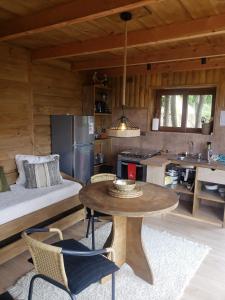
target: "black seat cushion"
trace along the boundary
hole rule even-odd
[[[14,300],[14,298],[7,292],[4,293],[0,295],[0,300]]]
[[[97,282],[102,278],[120,269],[111,261],[102,255],[99,255],[87,257],[76,256],[64,255],[64,261],[65,269],[68,280],[68,285],[70,290],[74,295],[79,293],[91,284]],[[78,251],[89,251],[91,250],[79,242],[75,240],[70,239],[68,240],[59,241],[53,244],[54,245],[60,247],[64,249]]]

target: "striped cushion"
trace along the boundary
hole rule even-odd
[[[59,184],[63,183],[62,182],[62,178],[60,174],[59,167],[59,157],[54,157],[56,158],[52,161],[47,162],[43,163],[29,163],[27,160],[23,161],[23,163],[25,174],[26,180],[25,187],[28,188],[34,188],[47,187]]]
[[[10,187],[9,187],[5,174],[2,166],[0,166],[0,192],[3,192],[10,191]]]

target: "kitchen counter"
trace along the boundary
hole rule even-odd
[[[195,183],[194,190],[190,190],[184,185],[179,183],[172,185],[167,185],[168,188],[171,188],[180,195],[179,207],[173,213],[180,216],[203,222],[206,222],[213,225],[225,227],[225,198],[217,191],[213,192],[205,189],[204,184],[206,182],[220,186],[225,186],[225,164],[217,162],[208,163],[205,159],[200,161],[191,157],[185,157],[184,160],[180,160],[178,155],[169,153],[171,154],[164,154],[155,156],[141,161],[142,164],[147,166],[147,172],[146,181],[150,183],[156,184],[161,186],[165,186],[166,169],[167,165],[171,163],[183,167],[184,169],[192,166],[196,167]]]
[[[162,167],[170,163],[172,163],[182,165],[191,165],[197,167],[201,167],[205,168],[216,169],[225,171],[225,164],[219,162],[215,162],[209,163],[207,161],[201,160],[203,161],[199,161],[196,159],[185,159],[183,160],[177,159],[177,155],[173,154],[161,154],[163,155],[158,155],[151,158],[146,159],[141,161],[142,164],[144,165]]]
[[[161,167],[168,164],[169,162],[169,155],[167,154],[160,154],[162,155],[157,155],[147,159],[145,159],[141,161],[139,162],[144,165],[155,166]]]

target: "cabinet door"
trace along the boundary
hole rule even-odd
[[[165,167],[153,166],[148,165],[147,168],[147,177],[146,181],[150,183],[151,183],[163,186],[165,185]]]

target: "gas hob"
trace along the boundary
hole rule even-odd
[[[131,150],[123,151],[119,153],[120,159],[126,158],[129,159],[142,160],[150,158],[158,154],[160,154],[160,151],[152,151],[142,150],[134,149],[136,150]]]
[[[118,155],[117,164],[117,174],[118,178],[122,178],[125,179],[129,178],[128,173],[129,164],[135,164],[136,166],[136,180],[141,181],[146,181],[147,173],[147,165],[144,165],[140,162],[146,159],[150,158],[158,154],[160,154],[160,151],[152,151],[154,150],[149,151],[140,149],[128,149],[130,150],[120,152]]]

